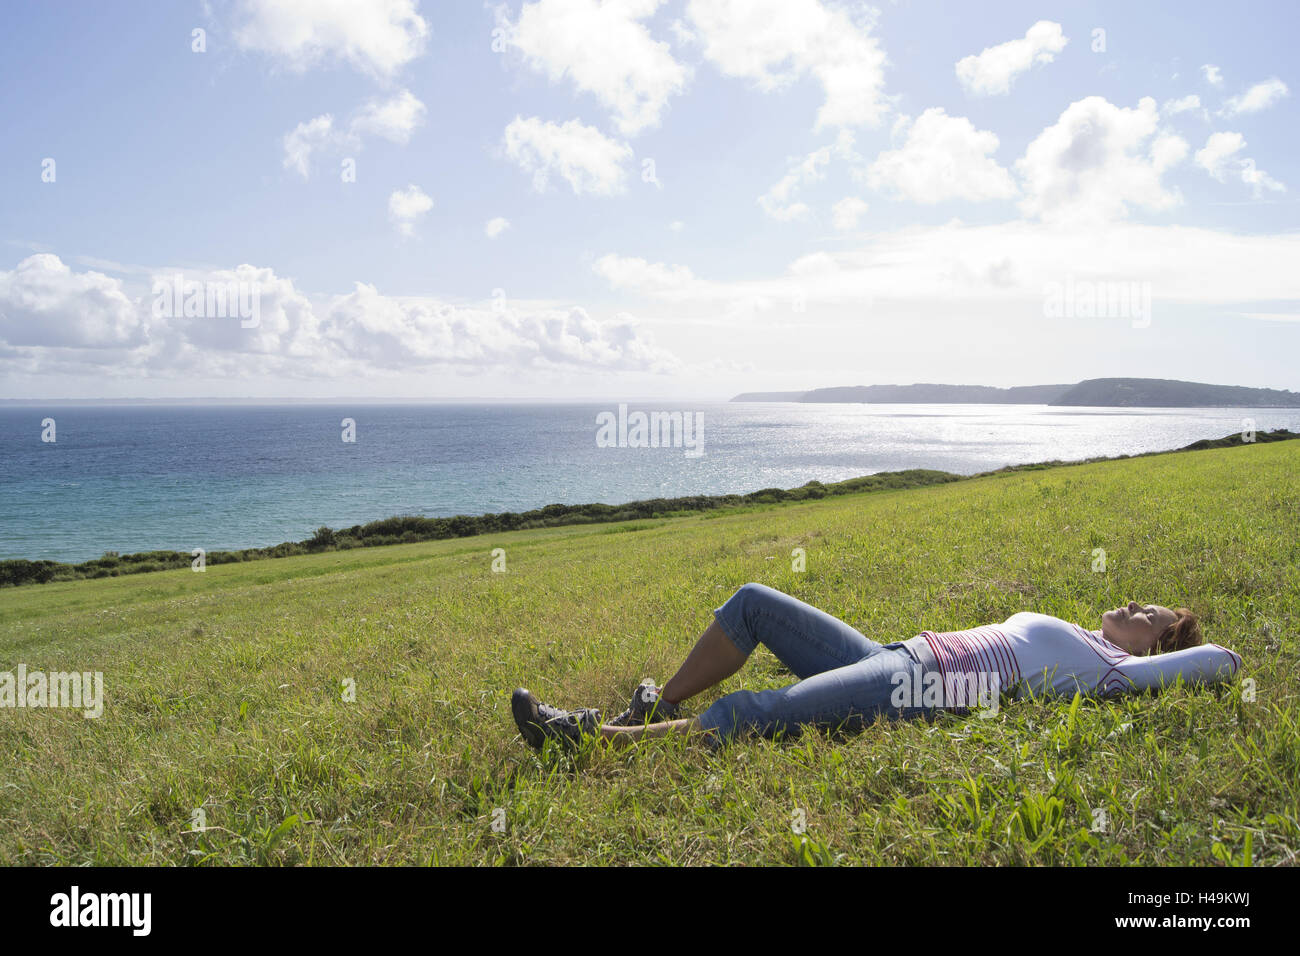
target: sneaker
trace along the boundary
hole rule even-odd
[[[643,679],[634,692],[629,707],[607,723],[617,726],[636,726],[651,722],[657,722],[677,719],[680,715],[680,707],[661,698],[662,688],[657,687],[652,679]]]
[[[596,735],[601,723],[601,712],[597,709],[587,708],[569,711],[542,703],[526,688],[518,688],[513,691],[511,704],[513,716],[520,732],[530,746],[540,751],[547,737],[557,740],[568,749],[575,748],[583,734]]]

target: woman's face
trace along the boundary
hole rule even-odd
[[[1104,613],[1102,619],[1102,634],[1107,640],[1134,655],[1143,656],[1151,652],[1160,633],[1177,619],[1172,609],[1158,605],[1144,604],[1131,601],[1127,605]]]

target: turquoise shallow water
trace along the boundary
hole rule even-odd
[[[1242,430],[1242,418],[1253,418],[1258,429],[1300,428],[1300,409],[1095,409],[975,405],[629,404],[629,411],[677,411],[697,415],[703,424],[702,454],[693,458],[681,448],[602,447],[597,441],[597,415],[619,409],[612,404],[498,404],[206,406],[24,406],[0,408],[0,558],[83,560],[111,551],[231,549],[303,539],[322,523],[337,528],[398,514],[446,515],[525,510],[551,503],[621,502],[652,497],[735,492],[837,480],[884,470],[924,467],[966,474],[1018,463],[1161,450]],[[41,420],[54,417],[57,441],[41,442]],[[356,421],[356,442],[343,442],[341,420]]]

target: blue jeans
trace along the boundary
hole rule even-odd
[[[801,680],[783,688],[759,691],[738,691],[721,697],[698,717],[701,728],[715,732],[709,739],[715,748],[726,743],[743,730],[769,736],[799,736],[801,724],[858,731],[881,715],[897,718],[919,717],[934,709],[890,702],[903,680],[908,687],[921,685],[923,666],[900,642],[880,645],[831,615],[782,592],[760,584],[746,584],[714,612],[716,620],[738,649],[748,656],[760,642]],[[899,693],[898,700],[911,701],[911,696]]]

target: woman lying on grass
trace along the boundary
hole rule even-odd
[[[1102,696],[1172,685],[1180,676],[1186,684],[1228,681],[1242,664],[1236,652],[1204,642],[1196,618],[1190,611],[1134,602],[1103,614],[1101,630],[1090,631],[1046,614],[1017,612],[1004,623],[954,632],[923,632],[910,640],[880,645],[829,614],[772,588],[752,583],[742,587],[721,607],[673,678],[660,689],[648,680],[636,688],[629,709],[605,724],[598,709],[567,711],[543,703],[522,687],[512,693],[512,712],[519,730],[530,745],[540,749],[549,737],[570,748],[586,733],[619,745],[670,734],[699,734],[710,747],[718,748],[742,732],[797,736],[804,725],[857,731],[878,717],[913,718],[944,710],[966,713],[975,705],[996,708],[999,692],[1015,690],[1020,696],[1092,694]],[[735,692],[721,697],[696,718],[681,718],[680,704],[736,673],[760,642],[801,680],[780,689]]]

